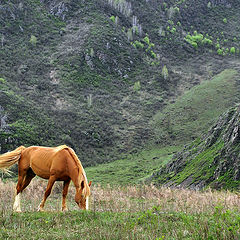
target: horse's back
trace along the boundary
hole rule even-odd
[[[55,147],[51,147],[33,146],[26,148],[23,153],[22,157],[23,161],[27,162],[36,175],[37,175],[43,178],[47,179],[53,174],[64,175],[66,171],[66,161],[67,155],[68,153],[63,150],[69,148],[65,145],[61,145],[63,146]]]

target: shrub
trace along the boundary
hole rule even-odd
[[[197,33],[197,30],[196,32],[195,30],[193,35],[188,34],[185,38],[185,40],[195,48],[197,49],[199,45],[212,45],[212,41],[210,38],[209,39],[207,34],[205,38],[203,35],[204,34]]]
[[[163,2],[163,6],[165,10],[167,7],[167,3]]]
[[[144,48],[144,44],[139,41],[136,40],[133,44],[134,47],[137,48],[143,49]]]
[[[136,92],[140,90],[141,88],[141,86],[140,81],[138,81],[134,83],[133,90]]]
[[[180,11],[181,10],[177,7],[174,8],[175,13],[179,13]]]
[[[174,27],[169,31],[173,34],[176,32],[176,28]]]
[[[150,43],[149,37],[147,36],[142,40],[145,40],[143,41],[149,45]]]
[[[35,46],[37,44],[37,40],[36,36],[32,35],[31,36],[29,42],[33,45]]]
[[[116,16],[111,16],[110,19],[111,19],[113,23],[118,24],[119,18],[118,16],[114,17]]]
[[[217,51],[218,55],[223,55],[223,50],[219,48]]]
[[[235,54],[236,52],[235,47],[231,47],[230,52],[231,54]]]
[[[115,24],[115,16],[111,16],[110,18]]]
[[[227,18],[224,18],[223,21],[226,25],[227,22]]]
[[[150,43],[147,49],[146,50],[147,53],[151,48],[155,46],[153,43]]]
[[[204,44],[212,45],[212,40],[210,40],[210,39],[205,37],[202,41],[203,45]]]
[[[6,80],[4,78],[0,78],[0,83],[4,83],[2,84],[6,83]]]
[[[215,49],[219,49],[220,48],[220,44],[218,42],[215,47],[217,48]]]
[[[156,54],[151,50],[151,53],[150,51],[152,58],[156,58]]]

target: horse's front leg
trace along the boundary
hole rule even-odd
[[[66,199],[68,191],[69,185],[71,181],[71,179],[70,179],[66,181],[65,180],[63,185],[62,200],[62,211],[66,211],[68,210],[66,204]]]
[[[38,208],[38,211],[43,211],[43,210],[46,200],[50,194],[53,186],[56,180],[55,176],[54,175],[50,176],[50,177],[48,181],[48,184],[46,190],[44,194],[44,197]]]

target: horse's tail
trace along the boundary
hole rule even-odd
[[[18,162],[21,156],[22,151],[26,148],[23,146],[21,146],[17,148],[13,151],[5,153],[1,155],[0,156],[0,169],[3,169],[8,168]]]

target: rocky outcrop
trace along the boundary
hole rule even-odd
[[[0,104],[0,153],[1,153],[3,149],[1,148],[5,148],[2,146],[4,145],[12,139],[8,138],[8,133],[10,133],[10,128],[7,122],[7,116],[5,112],[3,107]]]
[[[226,113],[221,116],[216,123],[210,129],[207,134],[196,140],[174,156],[171,162],[152,175],[151,180],[157,184],[161,183],[170,186],[187,187],[200,189],[209,186],[216,188],[239,188],[240,184],[240,106],[232,108]]]
[[[3,131],[7,132],[9,131],[9,127],[7,123],[7,116],[4,112],[4,110],[2,106],[0,106],[0,130]]]

